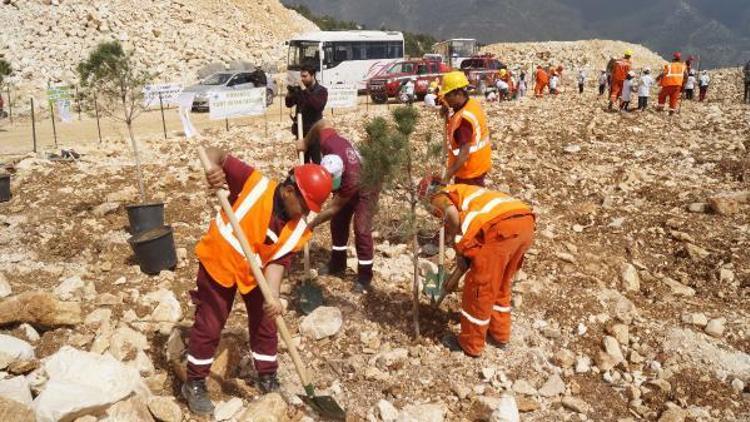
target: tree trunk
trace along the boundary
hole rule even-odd
[[[131,145],[133,149],[136,166],[136,170],[138,183],[141,197],[141,203],[146,203],[146,196],[140,159],[137,143],[133,133],[132,126],[132,122],[127,121],[126,123],[131,142]]]
[[[419,277],[418,258],[419,248],[417,231],[415,227],[412,239],[412,245],[413,253],[412,251],[413,265],[413,320],[416,338],[420,337],[419,308]],[[414,212],[414,207],[412,204],[412,209]]]

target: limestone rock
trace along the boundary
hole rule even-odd
[[[10,399],[0,396],[0,420],[18,422],[35,422],[36,420],[33,410],[28,406],[15,400]]]
[[[9,335],[0,334],[0,353],[8,356],[11,360],[11,362],[15,360],[25,360],[32,359],[36,356],[32,345],[25,341]]]
[[[8,296],[12,293],[12,288],[10,284],[7,280],[3,273],[0,272],[0,298],[4,298]]]
[[[533,412],[540,409],[540,405],[538,401],[531,397],[524,396],[520,396],[516,398],[518,409],[521,413]]]
[[[515,393],[524,395],[533,396],[537,394],[537,390],[525,379],[521,379],[514,382],[512,389]]]
[[[629,329],[627,325],[621,324],[616,324],[609,327],[607,331],[615,338],[620,345],[627,346],[629,343]]]
[[[229,400],[225,402],[221,402],[215,405],[214,414],[214,418],[218,421],[223,421],[228,420],[232,418],[242,410],[243,404],[242,400],[238,397],[234,397]]]
[[[149,394],[147,388],[137,371],[127,367],[110,355],[101,355],[80,351],[68,346],[65,346],[44,361],[44,370],[49,378],[41,393],[34,399],[33,406],[37,419],[44,422],[69,418],[75,415],[82,415],[102,410],[134,393]]]
[[[552,397],[563,394],[566,389],[565,383],[559,375],[555,374],[549,377],[542,387],[538,391],[540,396],[547,397]]]
[[[102,419],[101,422],[139,421],[140,422],[155,422],[148,408],[147,401],[143,396],[135,395],[126,400],[121,401],[116,403],[109,408],[106,413],[107,416]]]
[[[31,406],[32,402],[32,397],[29,383],[25,376],[16,376],[16,377],[0,381],[0,397],[18,402],[26,406]]]
[[[520,417],[518,407],[515,399],[513,396],[505,394],[506,395],[501,396],[498,404],[490,416],[489,421],[492,422],[520,422]]]
[[[160,396],[162,397],[153,397],[149,400],[148,405],[149,410],[155,419],[162,422],[181,422],[183,418],[183,413],[180,407],[173,398]]]
[[[101,217],[114,212],[119,208],[120,204],[117,202],[105,202],[93,208],[92,212],[94,216]]]
[[[565,408],[578,413],[588,413],[590,409],[590,405],[584,401],[579,398],[568,396],[562,398],[562,404]]]
[[[375,356],[375,362],[382,368],[390,368],[404,363],[408,359],[409,353],[406,348],[397,348],[392,350],[383,352]]]
[[[661,280],[669,287],[673,294],[680,296],[690,297],[695,295],[695,290],[675,280],[668,277],[665,277]]]
[[[378,402],[376,406],[381,420],[385,422],[394,422],[398,417],[398,411],[389,401],[381,399]]]
[[[722,337],[724,333],[726,320],[725,318],[717,318],[709,321],[705,328],[705,332],[710,335],[714,337]]]
[[[319,340],[323,338],[335,335],[341,328],[343,324],[343,319],[341,311],[335,307],[318,307],[310,314],[303,319],[299,326],[300,333],[315,340]]]
[[[603,340],[603,346],[606,353],[612,357],[616,365],[625,360],[625,359],[619,344],[617,340],[613,337],[609,336],[605,336]]]
[[[632,292],[636,292],[640,290],[640,279],[637,270],[634,265],[628,263],[624,263],[621,269],[621,279],[623,284],[623,288],[627,291]]]
[[[420,405],[409,405],[403,408],[399,414],[396,422],[440,422],[444,421],[446,412],[447,411],[444,405],[438,404],[422,404]]]
[[[687,416],[687,412],[684,410],[676,407],[672,407],[662,412],[657,422],[684,422]]]
[[[76,325],[82,322],[82,314],[80,304],[72,302],[61,302],[50,293],[41,291],[31,291],[9,297],[0,303],[0,325],[25,322],[34,325],[52,327],[66,325]]]
[[[279,393],[271,393],[263,396],[257,400],[249,404],[245,411],[237,418],[239,422],[281,422],[285,420],[287,405]]]
[[[567,349],[560,349],[553,357],[553,362],[562,368],[568,368],[573,366],[576,362],[576,358],[575,354],[571,351]]]
[[[78,275],[64,279],[54,290],[54,292],[57,297],[62,300],[68,301],[76,299],[80,300],[84,295],[86,286],[83,280]]]
[[[139,351],[148,350],[150,347],[147,337],[141,333],[136,331],[122,323],[114,332],[110,340],[109,352],[116,358],[121,361],[131,360],[134,359]]]
[[[702,328],[708,324],[708,319],[705,314],[701,313],[687,313],[682,315],[682,322],[689,325],[693,325],[698,326]]]

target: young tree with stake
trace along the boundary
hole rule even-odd
[[[87,59],[80,63],[77,68],[83,89],[97,94],[97,98],[102,98],[102,109],[103,113],[117,120],[124,122],[127,128],[133,150],[137,173],[139,188],[142,202],[146,203],[146,196],[138,147],[133,131],[133,122],[145,109],[143,102],[143,87],[152,80],[153,75],[143,70],[136,69],[132,52],[126,52],[118,41],[102,42],[91,51]]]
[[[440,156],[442,145],[438,142],[432,142],[429,136],[426,148],[416,148],[409,142],[414,132],[419,116],[417,109],[411,106],[395,108],[392,114],[395,125],[390,125],[385,118],[379,117],[372,120],[366,127],[368,140],[359,147],[363,163],[361,182],[365,187],[382,188],[384,193],[389,193],[397,201],[406,204],[406,215],[399,220],[403,222],[401,229],[402,236],[411,240],[413,268],[413,320],[416,337],[420,337],[419,314],[419,275],[418,256],[419,252],[418,233],[426,228],[424,222],[418,218],[417,207],[419,202],[417,176],[423,172],[423,167]]]

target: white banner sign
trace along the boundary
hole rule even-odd
[[[341,108],[356,107],[358,102],[358,95],[356,86],[346,85],[333,85],[335,86],[326,87],[328,91],[328,100],[325,108]]]
[[[209,100],[209,118],[212,120],[248,116],[263,115],[266,111],[266,88],[252,88],[250,89],[221,91],[209,92],[208,96]]]
[[[183,90],[182,84],[176,83],[166,83],[164,84],[158,84],[146,85],[143,90],[144,94],[144,107],[159,107],[159,97],[161,96],[162,105],[177,105],[176,100]]]
[[[175,100],[178,105],[178,112],[184,131],[185,136],[188,138],[198,135],[197,131],[190,120],[190,113],[195,95],[192,91],[185,93],[181,93]]]
[[[65,123],[69,123],[73,120],[71,112],[71,99],[57,99],[56,102],[56,107],[59,118],[61,122]]]

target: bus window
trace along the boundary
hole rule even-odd
[[[389,42],[388,45],[388,53],[387,57],[390,58],[399,58],[403,57],[403,44],[400,42]]]
[[[387,44],[384,42],[375,42],[369,44],[367,48],[367,55],[368,59],[380,59],[387,58]]]
[[[310,42],[298,41],[290,43],[289,52],[288,69],[298,70],[303,65],[312,66],[319,70],[319,62],[320,58],[319,51],[319,44],[316,42]]]
[[[365,43],[360,42],[351,43],[352,53],[352,60],[367,60],[367,47]]]
[[[349,60],[351,55],[350,52],[350,46],[345,43],[336,43],[334,49],[333,62],[336,64]]]

